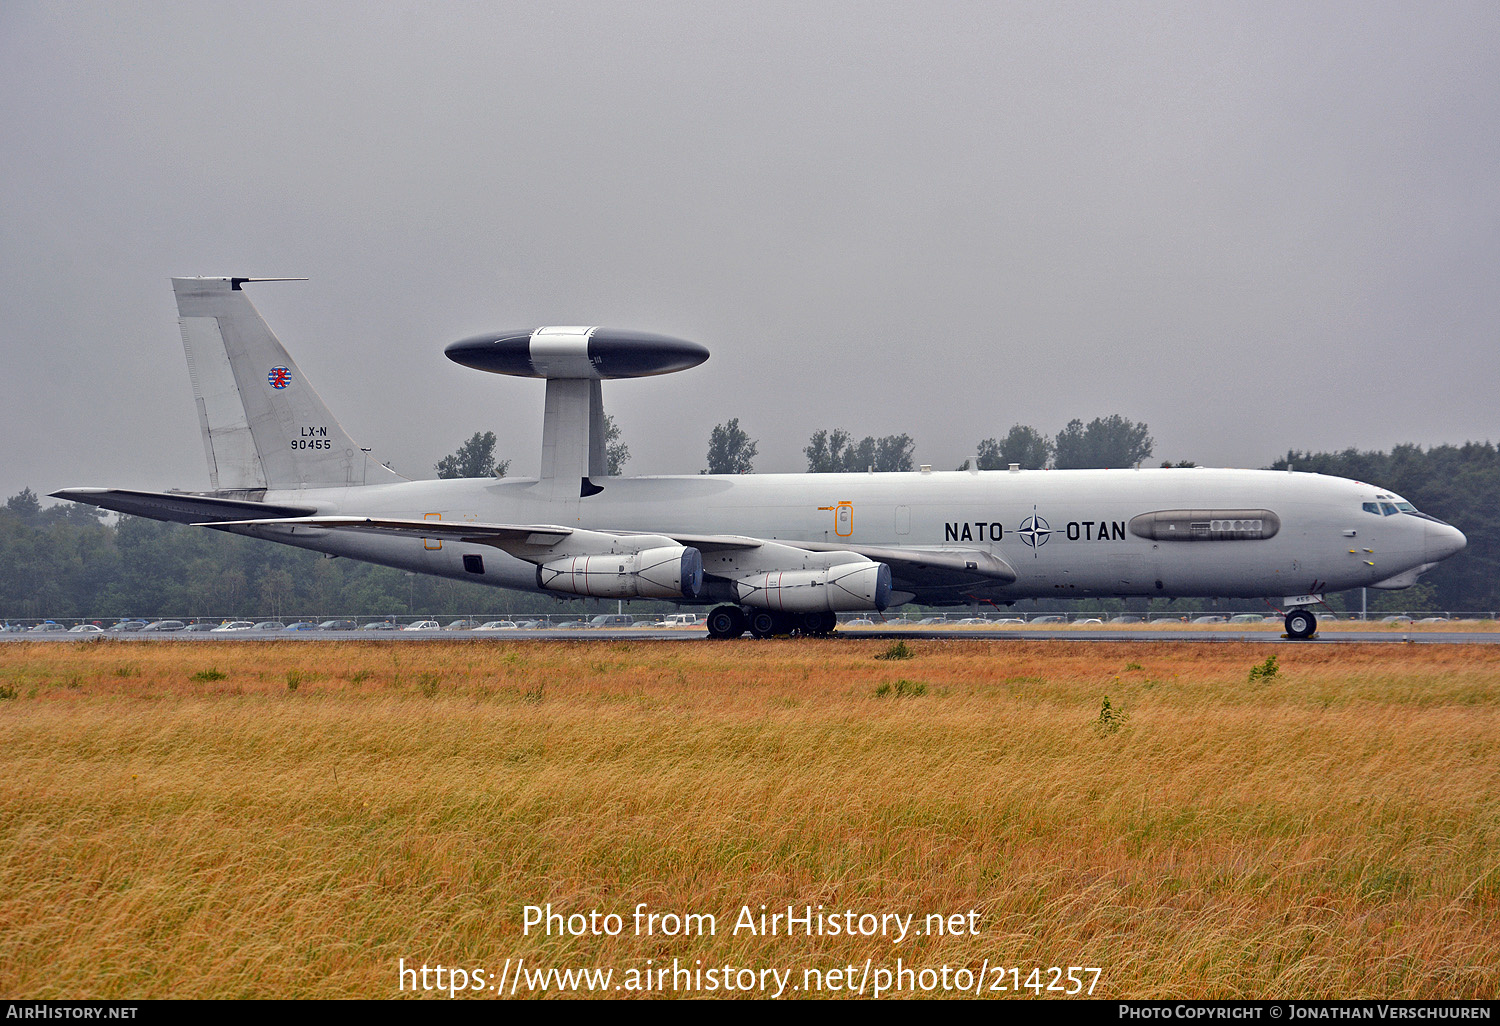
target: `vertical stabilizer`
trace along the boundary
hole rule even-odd
[[[404,480],[361,450],[337,422],[240,288],[247,278],[172,278],[197,411],[214,489],[286,489],[383,483]]]

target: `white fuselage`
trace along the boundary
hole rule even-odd
[[[809,474],[604,478],[602,493],[562,501],[532,479],[469,479],[408,482],[356,487],[269,491],[264,500],[314,506],[320,514],[507,524],[544,524],[620,532],[737,536],[828,545],[988,551],[1005,560],[1018,574],[1014,583],[940,586],[916,591],[915,601],[938,604],[1040,597],[1127,596],[1207,596],[1274,597],[1330,592],[1375,584],[1435,562],[1463,547],[1458,530],[1417,514],[1381,515],[1364,509],[1382,490],[1350,480],[1289,472],[1192,468],[1186,469]],[[237,532],[409,570],[518,589],[537,590],[536,567],[490,546],[331,531],[314,527],[229,527]],[[1273,536],[1224,540],[1157,540],[1130,529],[1134,517],[1165,511],[1266,510],[1280,522]],[[465,569],[464,555],[482,555],[483,573]]]

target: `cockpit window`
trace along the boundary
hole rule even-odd
[[[1410,513],[1421,516],[1420,512],[1410,503],[1403,500],[1395,501],[1364,502],[1361,507],[1364,512],[1379,516],[1393,516],[1402,513]]]

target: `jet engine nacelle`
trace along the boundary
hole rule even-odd
[[[664,546],[633,553],[615,553],[571,556],[538,564],[536,576],[538,586],[547,590],[592,597],[629,598],[698,599],[703,583],[703,566],[701,554],[696,548],[680,546]]]
[[[885,609],[889,603],[892,588],[890,568],[885,564],[868,561],[838,564],[824,569],[773,571],[760,573],[734,581],[738,599],[744,605],[788,612],[829,612]]]

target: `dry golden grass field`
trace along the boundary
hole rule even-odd
[[[1024,997],[1031,968],[1098,967],[1093,997],[1495,997],[1500,994],[1500,650],[1493,646],[1075,643],[907,640],[910,659],[882,659],[891,641],[282,643],[12,644],[0,647],[0,997],[394,997],[420,986],[397,966],[460,967],[487,989],[515,969],[612,968],[614,989],[664,966],[788,972],[787,997],[830,992],[897,967],[966,970],[987,996]],[[745,906],[915,916],[907,938],[734,932]],[[523,907],[550,903],[556,912],[623,916],[618,936],[524,933]],[[715,915],[714,935],[637,934],[631,914],[643,902],[647,912]],[[937,913],[965,915],[958,933],[915,935]],[[917,977],[897,996],[945,994]],[[852,977],[804,975],[853,965]]]

